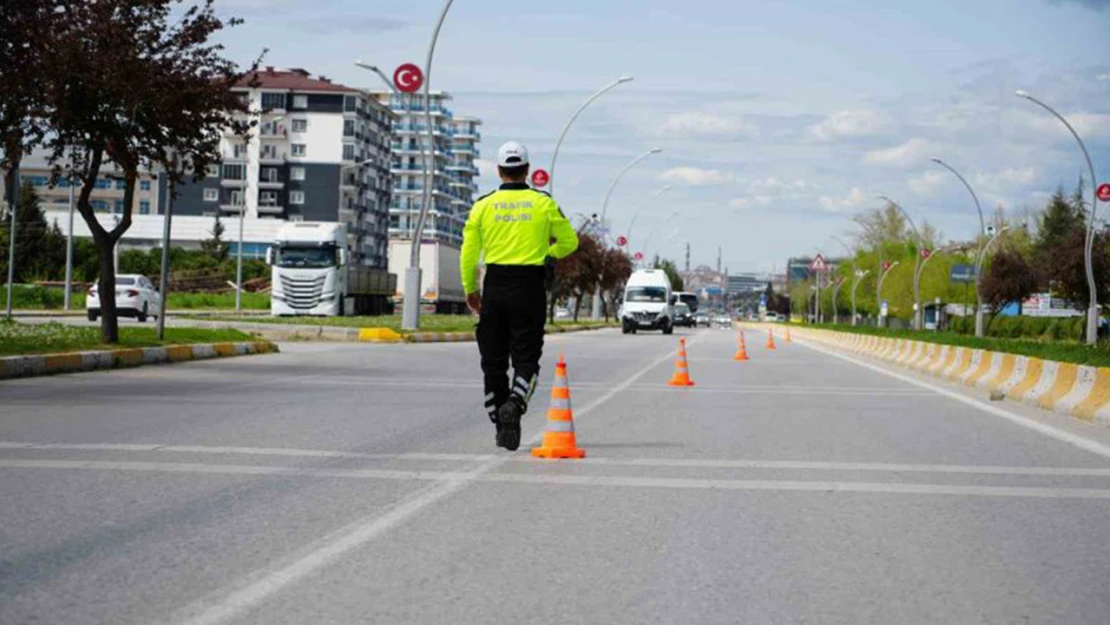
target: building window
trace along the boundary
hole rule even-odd
[[[124,200],[114,200],[114,212],[121,214],[124,212]]]
[[[142,200],[140,203],[140,215],[150,215],[150,202],[146,200]]]
[[[292,167],[290,170],[290,179],[296,181],[301,181],[305,180],[305,168],[301,167]]]
[[[263,168],[261,171],[261,177],[263,181],[268,182],[274,183],[278,182],[278,169],[270,167],[272,168]]]
[[[357,98],[354,96],[348,95],[344,97],[344,112],[353,112],[357,111],[358,106],[357,102]]]
[[[151,191],[151,180],[140,180],[140,191]]]
[[[343,136],[348,137],[355,135],[355,124],[354,120],[344,120]]]
[[[265,111],[277,109],[285,109],[286,103],[286,97],[284,93],[268,93],[264,92],[261,96],[261,105],[263,110]]]
[[[277,205],[277,196],[276,192],[272,191],[264,191],[260,193],[260,197],[259,201],[261,206],[267,206],[272,207]]]
[[[305,195],[303,191],[298,191],[294,190],[289,192],[289,200],[290,204],[299,205],[303,205],[305,202]]]
[[[299,133],[307,132],[307,119],[292,119],[292,132]]]
[[[233,150],[233,158],[242,158],[244,153],[246,150],[246,146],[242,144],[236,144],[232,146]]]
[[[306,144],[298,144],[294,143],[291,147],[291,152],[292,156],[297,157],[304,157],[306,154]]]
[[[236,94],[239,99],[243,105],[249,105],[249,93],[244,92]]]
[[[217,202],[219,198],[219,190],[215,188],[205,188],[203,191],[203,200],[206,202]]]
[[[91,200],[90,205],[95,212],[108,212],[108,206],[107,201],[103,200]]]
[[[355,152],[355,146],[352,144],[344,144],[343,149],[342,156],[343,160],[354,160]]]
[[[224,164],[222,167],[221,178],[229,180],[243,180],[245,177],[245,166],[241,164]]]
[[[307,95],[293,95],[293,109],[308,109],[308,100]]]

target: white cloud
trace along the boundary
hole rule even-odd
[[[1097,76],[1097,80],[1102,81],[1110,81],[1110,73],[1104,73]]]
[[[929,148],[928,142],[920,138],[913,138],[901,145],[885,149],[869,151],[865,156],[865,163],[893,167],[905,167],[919,163],[925,159]]]
[[[951,181],[955,181],[951,175],[937,170],[930,170],[919,176],[911,178],[907,182],[910,189],[916,194],[920,196],[933,196],[938,190]]]
[[[973,184],[996,189],[1030,185],[1038,179],[1038,171],[1033,167],[1025,167],[1023,168],[1010,168],[992,174],[977,172],[973,177]]]
[[[663,181],[694,186],[706,186],[727,184],[735,181],[735,176],[725,171],[684,166],[670,169],[662,173],[660,177]]]
[[[1085,141],[1089,139],[1110,137],[1110,114],[1060,111],[1063,115]],[[1046,112],[1042,115],[1034,112],[1028,112],[1018,118],[1030,130],[1036,131],[1045,138],[1055,137],[1073,141],[1068,135],[1068,131],[1057,119]]]
[[[853,187],[845,197],[841,198],[836,198],[829,196],[821,196],[818,201],[822,208],[829,212],[840,213],[850,213],[864,207],[872,199],[859,187]]]
[[[809,131],[812,136],[823,141],[828,141],[840,138],[877,135],[881,133],[890,127],[891,121],[889,116],[885,113],[867,109],[841,111],[829,116],[820,123],[809,127]]]
[[[660,130],[662,134],[673,134],[698,136],[747,134],[755,132],[755,128],[740,118],[723,116],[697,112],[689,112],[670,115],[664,123]]]
[[[737,209],[746,209],[752,207],[752,200],[745,198],[734,198],[729,203],[729,207]]]
[[[771,194],[779,194],[789,192],[799,192],[810,187],[805,181],[798,179],[792,181],[782,179],[775,177],[768,177],[768,178],[751,181],[748,186],[749,192],[757,192],[761,191]]]
[[[480,176],[497,176],[497,166],[494,160],[478,158],[474,162],[479,171]]]

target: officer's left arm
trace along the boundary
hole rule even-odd
[[[554,241],[549,248],[548,255],[558,259],[564,258],[572,253],[578,248],[579,242],[577,234],[570,222],[566,219],[558,205],[554,200],[549,199],[549,215],[550,233]]]

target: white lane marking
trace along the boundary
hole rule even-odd
[[[357,521],[309,545],[297,555],[286,559],[277,565],[251,574],[238,583],[233,583],[231,592],[219,592],[216,599],[200,600],[184,610],[180,625],[213,625],[226,622],[259,603],[288,585],[318,570],[346,553],[375,539],[394,527],[406,521],[425,508],[461,490],[495,469],[509,462],[511,456],[498,456],[479,465],[469,472],[451,475],[435,482],[432,486],[403,501],[386,513]],[[587,414],[625,390],[642,377],[674,357],[673,351],[668,350],[667,354],[653,361],[578,411],[579,416]],[[521,444],[526,449],[539,441],[542,436],[542,431]]]
[[[620,466],[655,468],[704,468],[778,470],[912,473],[1026,476],[1086,477],[1110,477],[1110,468],[1066,467],[1026,467],[979,465],[939,465],[853,462],[662,458],[586,458],[575,461],[579,465]],[[436,453],[374,454],[319,450],[237,447],[151,446],[150,451],[160,452],[223,455],[249,455],[405,461],[458,462],[485,462],[498,458],[492,455]],[[0,468],[36,467],[42,462],[44,467],[75,468],[116,464],[118,469],[127,463],[137,466],[188,467],[237,467],[250,465],[208,465],[196,463],[159,463],[120,461],[29,459],[0,459]],[[361,469],[335,469],[324,467],[296,467],[288,470],[326,474],[330,472],[360,474]],[[526,464],[548,464],[526,456],[511,456],[506,462]],[[25,446],[20,449],[42,449],[46,447]],[[402,473],[407,476],[422,472],[407,471]],[[97,449],[111,449],[110,445],[101,445]]]
[[[434,492],[471,483],[512,483],[644,488],[872,493],[1067,499],[1110,499],[1110,489],[883,483],[820,481],[703,479],[695,478],[660,478],[629,476],[546,475],[510,473],[492,473],[478,469],[468,472],[408,471],[369,469],[317,469],[289,467],[172,463],[36,460],[2,460],[0,468],[76,469],[95,471],[126,471],[176,473],[384,480],[416,480],[440,483],[437,488],[352,532],[312,553],[296,563],[296,568],[287,567],[231,595],[228,600],[214,606],[198,617],[195,622],[214,622],[233,617],[247,605],[244,601],[257,602],[275,589],[273,583],[287,584],[345,552],[360,545],[396,522],[418,510],[415,504]]]
[[[1054,439],[1110,460],[1110,446],[1094,441],[1073,433],[1027,418],[974,398],[968,397],[933,384],[891,371],[875,365],[805,342],[806,346],[817,351],[855,364],[882,374],[932,391],[938,394],[976,408],[987,413]]]

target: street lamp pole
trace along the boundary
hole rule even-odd
[[[415,330],[419,328],[421,282],[420,255],[424,224],[433,198],[435,159],[435,143],[431,112],[430,88],[434,51],[441,27],[454,0],[446,0],[435,27],[429,44],[424,71],[425,75],[423,84],[424,108],[427,138],[427,159],[425,163],[423,179],[423,199],[418,216],[411,246],[409,266],[405,273],[405,296],[403,300],[402,319],[402,329]]]
[[[856,294],[858,286],[864,277],[866,277],[870,272],[870,270],[861,270],[857,269],[855,272],[855,280],[851,292],[852,314],[852,326],[856,326],[858,321],[856,309]]]
[[[396,93],[395,87],[390,79],[376,66],[368,64],[358,59],[354,64],[358,67],[371,71],[378,75],[387,86],[391,92]]]
[[[1085,268],[1089,291],[1089,303],[1086,332],[1086,343],[1092,345],[1096,343],[1099,312],[1095,280],[1092,261],[1092,251],[1098,204],[1097,192],[1098,182],[1091,158],[1081,138],[1069,122],[1059,113],[1048,105],[1022,90],[1018,90],[1014,94],[1040,106],[1056,117],[1070,132],[1078,144],[1086,160],[1091,178],[1092,198],[1089,223],[1086,234],[1085,247]]]
[[[578,117],[588,106],[605,93],[619,85],[633,80],[633,76],[623,76],[606,85],[586,99],[572,115],[565,124],[556,142],[549,169],[549,193],[553,194],[553,190],[555,178],[554,174],[557,160],[561,145],[567,133],[572,125]]]
[[[838,296],[838,292],[845,282],[845,278],[841,277],[836,282],[834,287],[832,300],[833,320],[834,325],[839,324],[839,317],[837,305]]]
[[[900,264],[900,261],[895,261],[885,270],[881,272],[878,281],[876,293],[878,310],[877,317],[877,327],[882,327],[885,325],[882,313],[882,306],[881,289],[886,276],[897,266]]]
[[[616,176],[608,189],[603,202],[603,206],[599,223],[603,229],[605,226],[605,218],[607,211],[607,207],[612,193],[622,177],[638,163],[649,156],[655,154],[662,152],[661,148],[656,147],[651,149],[635,158]],[[599,320],[601,316],[601,283],[602,275],[599,275],[593,298],[592,319]],[[602,274],[604,269],[604,261],[602,264]]]
[[[159,340],[163,340],[169,290],[168,285],[168,278],[170,258],[171,227],[173,204],[173,197],[174,189],[173,176],[167,169],[164,173],[167,190],[164,217],[159,288],[160,292],[160,308],[157,321],[157,336]],[[176,171],[177,163],[176,153],[171,162],[171,167]]]
[[[65,282],[64,305],[64,310],[68,312],[71,306],[74,236],[73,231],[74,223],[75,199],[74,182],[72,178],[67,179],[69,195],[68,220],[66,255]]]
[[[914,307],[913,328],[921,331],[923,318],[921,307],[919,277],[920,279],[920,267],[923,259],[919,251],[925,248],[926,243],[920,234],[914,222],[908,213],[901,205],[884,195],[880,195],[879,198],[896,207],[907,220],[912,229],[920,247],[918,251],[915,265],[914,290],[914,296],[915,302]]]
[[[630,243],[632,239],[631,233],[634,225],[640,213],[643,209],[643,204],[641,206],[631,220],[625,234]],[[671,185],[666,185],[661,188],[652,194],[652,198],[658,197],[663,193],[671,189]]]
[[[982,209],[976,194],[965,178],[952,167],[940,158],[931,158],[933,162],[947,169],[961,181],[972,197],[978,213],[981,226],[980,230],[979,243],[976,258],[976,267],[980,264],[984,252],[986,231],[985,221]],[[981,278],[977,272],[975,278],[977,298],[975,316],[975,336],[980,338],[984,335],[983,312],[983,301],[981,291]]]

